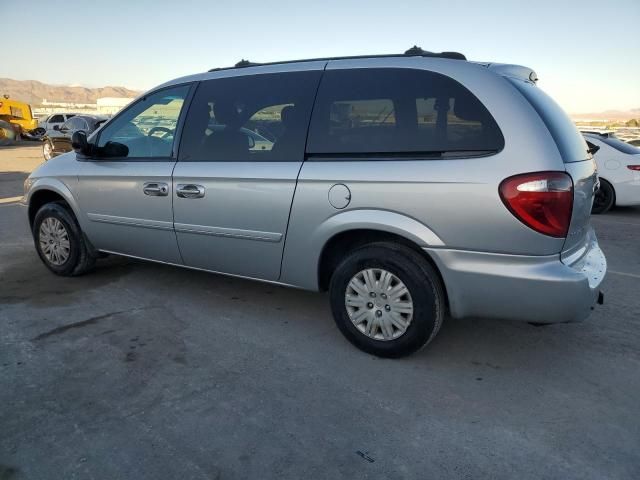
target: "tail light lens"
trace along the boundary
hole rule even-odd
[[[572,179],[568,174],[561,172],[538,172],[513,176],[506,179],[499,186],[500,197],[505,205],[517,219],[534,230],[549,236],[561,238],[566,237],[570,225],[574,196]]]
[[[634,171],[640,171],[640,165],[627,165],[627,168]]]

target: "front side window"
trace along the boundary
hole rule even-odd
[[[309,118],[313,102],[313,98],[321,73],[315,71],[254,75],[215,79],[202,82],[196,91],[186,119],[180,149],[179,161],[302,161]]]
[[[173,154],[173,143],[178,121],[184,102],[189,90],[188,84],[163,90],[151,94],[144,97],[106,125],[99,137],[95,155],[103,157],[136,158],[170,158]]]
[[[403,154],[440,154],[450,152],[465,154],[497,152],[504,147],[504,139],[495,121],[484,105],[464,87],[453,79],[440,74],[421,70],[388,68],[384,69],[343,69],[326,71],[321,82],[314,110],[308,144],[308,152],[312,154],[352,154],[356,153]]]
[[[57,114],[55,115],[53,115],[49,120],[50,123],[60,123],[64,122],[64,118],[63,115]]]

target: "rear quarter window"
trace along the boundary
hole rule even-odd
[[[313,112],[307,148],[309,154],[330,154],[334,156],[356,154],[436,154],[455,153],[461,156],[479,154],[496,153],[504,147],[504,138],[494,119],[480,100],[458,82],[447,76],[423,70],[390,68],[326,70],[322,78]]]
[[[560,106],[548,95],[536,85],[521,80],[509,78],[511,82],[533,107],[547,127],[557,146],[564,162],[568,163],[585,160],[589,158],[588,152],[588,147],[584,139],[573,122]]]

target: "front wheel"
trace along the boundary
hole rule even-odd
[[[615,203],[615,192],[613,187],[608,181],[600,179],[600,188],[596,191],[592,208],[592,214],[601,214],[605,213],[611,209]]]
[[[43,143],[43,156],[46,161],[50,160],[52,158],[53,150],[53,146],[51,142],[47,140]]]
[[[36,214],[33,224],[32,232],[36,249],[43,263],[55,274],[63,276],[73,276],[80,275],[91,269],[95,263],[95,258],[88,249],[79,226],[74,216],[62,203],[52,202],[41,207]]]
[[[362,350],[380,357],[399,357],[411,354],[428,344],[436,335],[443,321],[445,308],[445,294],[437,271],[420,254],[405,246],[382,242],[364,246],[350,253],[335,270],[330,283],[330,298],[333,315],[338,327],[350,342]]]

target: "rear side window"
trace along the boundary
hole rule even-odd
[[[322,72],[316,71],[263,74],[214,79],[202,82],[197,89],[187,115],[180,148],[179,161],[303,161],[304,149],[308,124],[314,96]]]
[[[484,105],[462,85],[447,76],[422,70],[400,69],[354,69],[350,70],[327,70],[323,76],[314,109],[307,149],[312,154],[412,154],[440,154],[450,152],[465,154],[497,152],[504,147],[504,139],[495,121]]]
[[[636,155],[640,154],[640,149],[632,145],[621,140],[613,135],[603,136],[598,139],[615,149],[626,154]]]
[[[86,121],[80,118],[76,117],[75,117],[71,119],[70,119],[66,122],[67,128],[73,130],[84,130],[86,131],[88,127],[87,126]]]
[[[556,144],[565,163],[586,160],[588,157],[588,147],[584,139],[573,122],[560,106],[548,95],[538,87],[528,82],[509,78],[513,84],[529,102],[539,115],[545,124]]]

